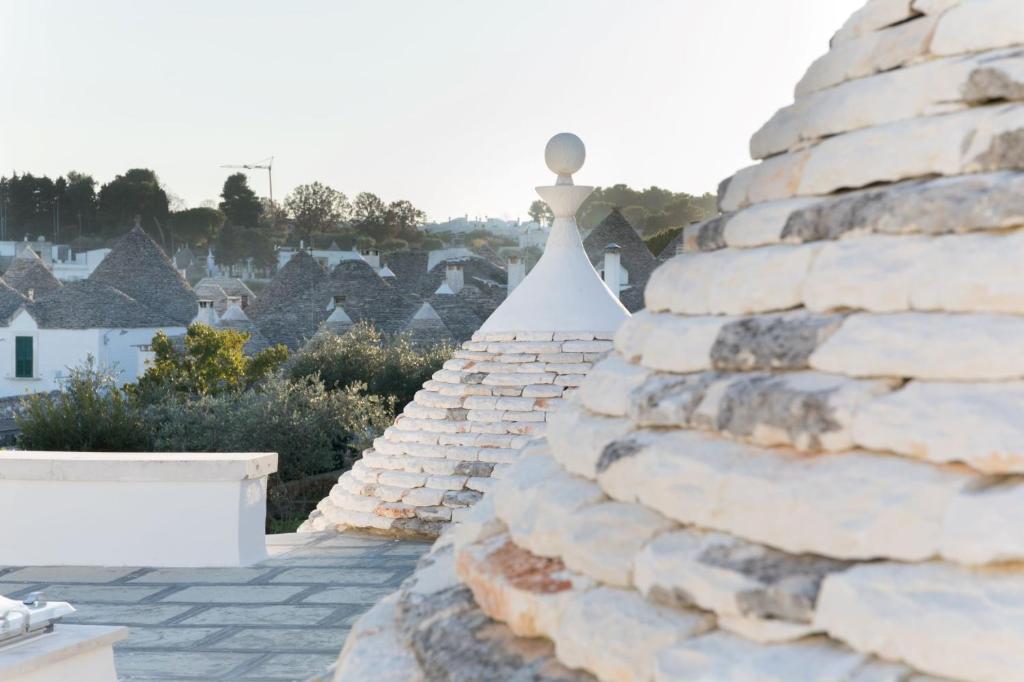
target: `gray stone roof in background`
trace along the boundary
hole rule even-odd
[[[21,307],[27,303],[27,299],[19,292],[9,285],[2,279],[0,279],[0,321],[5,323],[9,322],[11,318]]]
[[[623,304],[631,313],[644,308],[643,291],[650,276],[658,263],[639,234],[622,214],[618,208],[614,208],[604,220],[588,234],[584,241],[584,247],[588,257],[599,271],[603,264],[605,246],[614,243],[621,248],[621,265],[629,272],[629,288],[623,290],[620,297]]]
[[[336,295],[342,298],[341,306],[352,320],[369,322],[384,333],[391,334],[420,329],[419,339],[433,338],[441,333],[441,326],[422,322],[412,325],[414,315],[427,300],[431,302],[449,333],[446,340],[456,342],[466,341],[505,298],[507,280],[504,270],[479,257],[457,259],[463,268],[465,286],[458,295],[437,295],[436,290],[446,280],[446,262],[438,263],[431,271],[427,271],[428,256],[427,252],[403,252],[392,254],[383,261],[396,275],[392,278],[382,278],[374,268],[362,260],[344,260],[328,274],[307,252],[298,252],[279,272],[248,313],[270,343],[284,343],[294,350],[317,332],[330,315]],[[433,305],[437,296],[443,299]]]
[[[177,318],[163,311],[146,306],[119,290],[102,282],[89,279],[70,283],[34,301],[23,304],[40,328],[59,329],[126,328],[170,327],[185,326]]]
[[[212,284],[218,286],[224,291],[227,296],[247,297],[250,304],[256,300],[256,294],[240,279],[235,277],[220,276],[216,277],[205,277],[198,281],[195,288],[198,290],[200,286]]]
[[[183,277],[163,251],[140,227],[136,226],[114,244],[112,251],[103,259],[88,279],[94,282],[102,283],[120,290],[144,306],[159,312],[162,317],[186,326],[195,318],[198,308],[196,295]]]
[[[34,298],[42,297],[60,288],[62,284],[52,273],[32,249],[23,249],[15,258],[3,276],[4,281],[10,286],[25,296],[32,290]]]

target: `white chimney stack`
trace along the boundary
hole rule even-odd
[[[458,293],[464,286],[464,276],[463,265],[460,263],[448,263],[446,267],[446,282],[454,293]]]
[[[379,250],[375,249],[366,249],[361,252],[363,259],[376,271],[380,271],[380,257]]]
[[[509,255],[507,263],[507,295],[512,293],[513,290],[522,282],[526,275],[525,262],[519,255]]]
[[[198,311],[193,323],[199,323],[214,326],[218,324],[219,319],[214,308],[214,301],[209,299],[200,299],[198,302]]]
[[[621,287],[621,268],[620,264],[621,248],[619,245],[613,243],[606,246],[604,252],[604,282],[615,297],[620,299]]]

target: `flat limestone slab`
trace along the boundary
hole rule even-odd
[[[0,649],[0,679],[10,682],[59,682],[72,679],[78,682],[117,682],[112,645],[128,637],[128,628],[91,625],[71,625],[59,623],[53,631],[19,644]]]
[[[267,558],[264,533],[267,476],[277,470],[277,454],[12,452],[0,454],[0,519],[0,565],[39,566],[244,566]]]

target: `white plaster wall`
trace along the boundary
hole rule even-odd
[[[0,525],[0,565],[68,565],[188,567],[247,565],[265,559],[266,476],[257,479],[176,481],[172,480],[32,480],[0,479],[0,518],[8,520]]]
[[[127,329],[95,330],[99,340],[99,352],[96,359],[106,367],[116,369],[119,373],[119,380],[128,383],[135,382],[144,370],[144,358],[151,355],[141,356],[139,346],[151,344],[153,338],[160,328],[144,328],[142,329]],[[162,328],[169,336],[182,335],[187,331],[185,327]]]
[[[39,329],[34,320],[27,314],[23,312],[17,314],[8,327],[0,328],[0,397],[53,390],[60,388],[60,378],[67,376],[67,368],[80,365],[90,353],[99,359],[99,333],[95,330],[59,330]],[[34,346],[35,376],[30,379],[15,379],[15,337],[22,335],[34,336],[35,340]]]

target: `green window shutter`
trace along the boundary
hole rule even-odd
[[[33,337],[27,336],[17,336],[15,339],[15,374],[16,378],[32,378],[34,366],[33,345]]]

